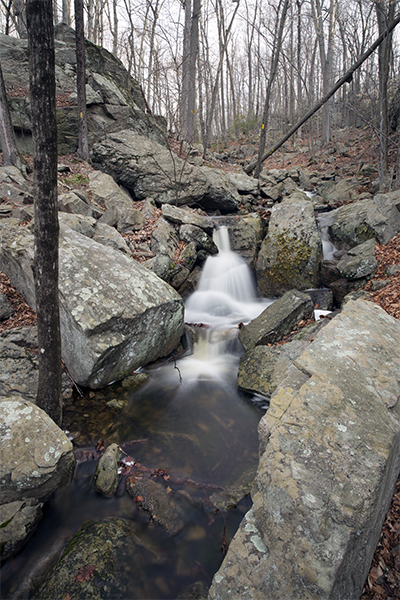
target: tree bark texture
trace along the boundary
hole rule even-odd
[[[77,81],[78,113],[78,133],[79,139],[78,154],[83,160],[88,161],[89,157],[87,124],[86,105],[86,65],[84,31],[84,21],[83,0],[75,0],[74,6],[75,10],[75,31],[76,39]]]
[[[58,242],[59,230],[57,206],[57,133],[56,120],[54,34],[52,0],[27,0],[26,8],[28,35],[31,107],[33,142],[35,239],[35,256],[34,267],[39,356],[39,379],[37,405],[48,413],[55,422],[60,425],[62,416],[61,393],[61,342],[59,317],[58,268]]]
[[[199,42],[199,18],[201,6],[201,0],[193,0],[193,8],[191,0],[186,0],[185,11],[185,22],[183,46],[182,69],[182,83],[180,121],[181,137],[190,144],[193,142],[194,134],[194,124],[196,91],[196,71],[197,57]]]

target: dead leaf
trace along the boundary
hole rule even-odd
[[[83,582],[84,580],[89,581],[90,579],[93,575],[96,567],[94,565],[90,565],[81,569],[80,569],[75,579],[75,582]]]

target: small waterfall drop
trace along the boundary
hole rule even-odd
[[[320,215],[317,219],[319,232],[320,232],[323,249],[323,256],[324,260],[332,260],[336,257],[334,255],[337,249],[332,242],[330,238],[329,229],[332,223],[332,219],[329,217],[329,213],[325,215]]]
[[[207,258],[199,283],[198,290],[189,297],[185,306],[185,322],[197,325],[201,324],[207,327],[198,328],[198,339],[192,355],[182,359],[179,364],[183,380],[217,379],[232,383],[236,378],[236,371],[239,358],[237,342],[238,323],[247,323],[261,313],[274,300],[257,298],[256,287],[249,268],[243,259],[230,249],[229,230],[224,226],[214,232],[214,240],[219,249],[218,255]]]
[[[198,290],[187,300],[185,308],[185,321],[189,323],[204,323],[221,330],[236,326],[241,322],[245,323],[256,317],[267,306],[272,303],[272,300],[258,300],[255,285],[249,268],[243,259],[230,249],[229,232],[226,226],[214,231],[214,241],[219,249],[218,255],[207,258],[200,280]]]

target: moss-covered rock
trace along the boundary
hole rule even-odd
[[[262,244],[256,266],[257,284],[259,295],[266,297],[279,296],[290,289],[297,289],[301,290],[319,286],[320,282],[319,266],[322,259],[322,245],[315,220],[313,206],[311,202],[296,194],[293,195],[280,204],[273,207],[267,235]]]

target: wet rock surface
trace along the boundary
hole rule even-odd
[[[97,465],[93,480],[94,489],[105,496],[110,497],[115,494],[118,484],[118,462],[120,454],[119,448],[117,444],[111,444],[101,457]]]
[[[35,597],[38,600],[63,600],[68,593],[73,598],[96,600],[107,600],[114,598],[138,597],[147,586],[148,597],[157,597],[157,584],[144,586],[141,571],[148,563],[163,564],[163,558],[155,552],[150,543],[143,540],[137,535],[133,522],[125,519],[109,518],[101,521],[90,521],[81,528],[66,548],[59,563],[53,570]],[[133,582],[136,578],[138,593]],[[135,578],[130,575],[133,569]]]
[[[307,378],[297,390],[283,384],[275,391],[268,411],[259,424],[261,454],[255,486],[252,492],[253,508],[246,516],[232,542],[221,568],[214,577],[209,596],[211,600],[223,600],[234,597],[258,599],[306,598],[318,600],[338,597],[356,598],[360,596],[386,513],[392,497],[400,466],[400,360],[397,349],[400,345],[400,323],[369,301],[348,301],[341,313],[320,331],[312,344],[293,363]]]
[[[26,542],[42,515],[41,505],[38,500],[31,498],[20,501],[16,501],[0,505],[0,559],[3,561],[15,555]]]

